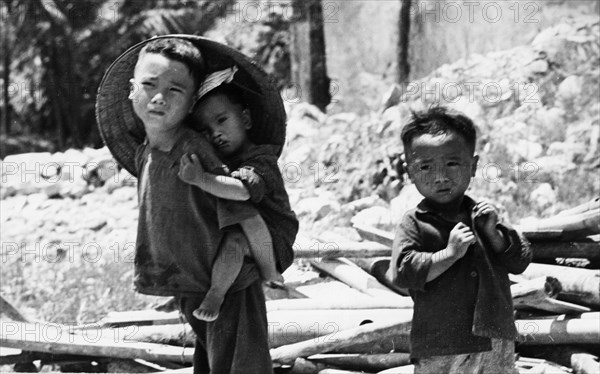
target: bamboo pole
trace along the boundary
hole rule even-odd
[[[352,260],[362,269],[377,279],[380,283],[384,285],[391,290],[401,295],[409,296],[408,289],[399,287],[391,282],[388,278],[386,274],[388,270],[390,262],[390,256],[386,257],[378,257],[366,259],[364,258],[356,258]]]
[[[410,364],[410,353],[397,353],[377,354],[321,354],[310,356],[307,359],[312,362],[320,363],[337,367],[341,369],[362,371],[367,372],[375,372],[399,366]]]
[[[389,256],[391,252],[387,246],[373,242],[358,242],[354,243],[350,242],[345,242],[343,243],[319,243],[315,247],[303,248],[300,246],[294,249],[295,258],[303,258],[315,260],[322,258],[357,257],[372,257]]]
[[[371,344],[384,340],[393,341],[399,337],[408,335],[410,330],[410,319],[404,318],[397,318],[382,322],[369,324],[327,335],[317,339],[312,339],[276,348],[271,350],[271,356],[273,361],[283,364],[292,364],[297,357],[306,357],[321,353],[328,352],[341,349],[355,345],[366,344]]]
[[[398,298],[390,299],[386,297],[374,297],[369,298],[349,300],[344,298],[332,299],[317,299],[313,298],[299,299],[291,299],[271,300],[266,303],[268,312],[287,310],[340,310],[363,309],[399,309],[412,308],[414,304],[410,297]]]
[[[600,197],[597,197],[587,202],[572,208],[561,211],[554,216],[564,216],[575,215],[589,211],[595,210],[596,211],[600,211]]]
[[[559,320],[553,319],[522,319],[515,322],[519,336],[519,341],[524,345],[546,345],[569,344],[597,344],[600,340],[600,323],[590,323],[591,319],[571,318]],[[594,313],[597,322],[600,318],[600,312]]]
[[[330,260],[324,260],[319,262],[311,261],[311,265],[323,272],[337,279],[351,287],[373,297],[388,297],[394,299],[403,298],[380,283],[372,276],[347,259],[332,259]]]
[[[563,233],[575,232],[578,233],[585,233],[584,236],[596,234],[600,234],[600,211],[595,210],[585,211],[585,212],[572,215],[550,217],[550,218],[541,219],[523,224],[518,226],[519,231],[526,232],[553,231],[557,230]]]
[[[176,347],[160,344],[139,342],[128,340],[123,337],[103,335],[108,330],[93,330],[74,333],[60,325],[49,323],[38,323],[8,322],[2,321],[0,331],[0,346],[20,349],[27,351],[43,352],[57,354],[68,354],[105,357],[126,358],[134,357],[151,361],[177,361],[192,362],[193,348]]]
[[[570,242],[548,241],[546,242],[531,242],[531,248],[534,261],[537,260],[553,259],[558,257],[567,258],[585,258],[591,261],[596,261],[600,260],[600,242],[596,241]]]

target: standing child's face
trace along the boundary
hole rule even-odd
[[[225,156],[229,156],[243,152],[251,144],[246,131],[252,127],[251,118],[247,109],[243,109],[241,105],[234,103],[224,94],[219,93],[206,97],[199,102],[194,112],[195,114],[194,118],[200,122],[201,127],[207,131],[214,146],[216,147],[217,151]]]
[[[473,155],[471,148],[462,136],[454,132],[438,135],[424,134],[414,137],[407,151],[408,172],[418,191],[426,198],[438,203],[450,203],[462,197],[470,184],[471,177],[475,175],[478,157]]]
[[[190,110],[195,87],[193,78],[187,66],[179,61],[172,60],[162,55],[154,53],[149,53],[141,56],[136,65],[134,73],[134,78],[130,80],[131,84],[131,92],[129,96],[136,114],[142,121],[146,130],[169,130],[179,126]]]

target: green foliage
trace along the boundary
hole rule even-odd
[[[32,0],[3,2],[2,14],[10,13],[3,29],[9,37],[3,38],[3,50],[12,57],[12,64],[2,69],[9,69],[11,93],[9,105],[14,113],[14,122],[10,129],[12,134],[38,134],[53,140],[62,148],[87,145],[100,146],[101,142],[95,124],[94,114],[95,94],[105,70],[118,55],[134,44],[155,35],[176,33],[203,34],[233,1],[217,2],[191,1],[185,2],[128,0],[120,2],[89,0],[78,1],[60,0],[53,1]],[[5,102],[1,110],[8,110]]]

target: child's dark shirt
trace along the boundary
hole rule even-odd
[[[166,296],[200,296],[209,289],[213,263],[225,233],[224,228],[229,227],[259,213],[250,203],[219,199],[195,186],[184,182],[178,176],[180,160],[184,154],[197,154],[203,165],[207,158],[203,155],[211,146],[203,136],[186,127],[170,152],[163,152],[149,146],[146,142],[139,146],[136,155],[136,162],[138,174],[139,217],[135,259],[135,275],[134,284],[137,291],[146,294]],[[230,292],[245,288],[258,279],[258,273],[254,265],[245,264]],[[208,166],[212,172],[216,168]]]
[[[278,271],[282,272],[291,265],[294,256],[292,248],[299,228],[299,224],[295,214],[291,208],[288,195],[286,191],[283,178],[277,164],[277,147],[269,145],[254,145],[246,152],[226,161],[232,171],[231,176],[242,181],[250,195],[250,201],[256,204],[257,209],[263,218],[272,237],[274,251],[276,256],[276,263]]]
[[[408,288],[414,303],[414,310],[411,334],[411,357],[415,358],[486,351],[491,349],[490,338],[515,339],[516,335],[513,314],[513,306],[508,273],[522,273],[531,261],[531,255],[527,241],[513,229],[504,224],[497,225],[509,243],[508,249],[501,253],[495,253],[476,231],[472,223],[471,211],[476,202],[465,195],[461,209],[471,218],[465,224],[471,227],[478,241],[470,247],[464,257],[458,260],[435,280],[425,283],[434,253],[446,248],[451,231],[458,222],[452,222],[443,218],[424,200],[414,209],[406,213],[397,231],[394,242],[388,278],[398,286]]]

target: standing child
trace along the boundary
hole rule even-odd
[[[218,320],[210,323],[193,319],[192,313],[201,303],[210,286],[213,263],[218,253],[246,253],[250,242],[264,240],[258,233],[268,231],[256,209],[250,203],[221,200],[179,179],[180,161],[185,155],[193,154],[206,170],[221,174],[223,166],[204,136],[191,129],[187,119],[194,101],[194,96],[205,74],[206,66],[223,60],[223,56],[246,63],[241,54],[224,46],[200,37],[178,36],[152,39],[132,48],[119,57],[108,70],[99,90],[97,109],[99,125],[105,141],[117,159],[138,177],[139,217],[135,261],[135,288],[141,293],[164,296],[176,296],[180,301],[181,308],[197,337],[194,355],[194,373],[273,373],[269,352],[265,302],[259,275],[253,263],[245,259],[224,300]],[[129,106],[123,103],[121,78],[127,73],[134,75],[130,80]],[[132,144],[138,144],[135,154],[130,151]],[[137,134],[143,134],[145,141],[138,140]],[[198,46],[211,53],[203,55]],[[139,118],[143,128],[137,127]]]
[[[217,151],[234,171],[230,176],[216,175],[205,171],[195,154],[182,158],[180,177],[186,182],[197,186],[203,190],[220,198],[238,201],[253,201],[269,228],[270,232],[254,234],[266,239],[256,243],[250,243],[250,251],[260,270],[262,277],[267,282],[277,284],[282,282],[282,258],[293,256],[292,246],[298,230],[298,222],[294,213],[291,209],[283,179],[278,167],[276,149],[269,145],[257,145],[251,141],[248,132],[252,127],[252,120],[250,110],[244,102],[239,87],[229,84],[222,84],[202,94],[194,110],[194,119],[202,130],[206,132]],[[216,320],[225,295],[241,268],[244,254],[226,253],[221,252],[213,265],[211,287],[199,308],[193,312],[196,318],[207,321]],[[211,87],[213,83],[209,77],[202,86]],[[231,77],[236,72],[232,68]]]
[[[513,308],[508,273],[522,273],[532,260],[528,245],[511,227],[500,222],[496,210],[490,203],[483,201],[476,202],[464,194],[476,172],[478,157],[475,153],[476,133],[473,122],[464,115],[438,107],[414,115],[411,121],[403,128],[401,136],[408,166],[408,174],[424,198],[416,208],[407,212],[398,228],[394,242],[388,278],[398,286],[408,288],[414,303],[414,310],[411,334],[411,356],[415,364],[415,373],[514,373],[514,341],[516,334],[513,317]]]

